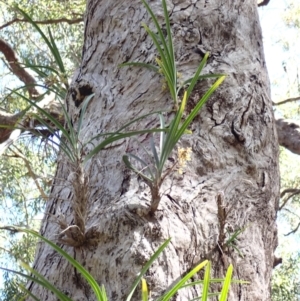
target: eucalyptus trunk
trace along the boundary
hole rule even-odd
[[[94,245],[64,248],[88,269],[98,282],[105,286],[110,300],[124,300],[137,274],[155,251],[167,238],[172,237],[170,245],[152,266],[146,276],[152,298],[156,297],[199,262],[208,259],[212,261],[213,277],[218,278],[223,277],[230,263],[234,265],[234,278],[250,281],[249,285],[232,284],[229,300],[270,300],[270,280],[274,257],[273,253],[277,244],[276,213],[279,195],[278,144],[273,115],[268,76],[266,68],[256,1],[222,0],[200,1],[167,1],[174,41],[176,61],[183,80],[192,76],[206,52],[211,54],[203,73],[225,73],[227,77],[224,82],[210,98],[190,127],[193,133],[184,135],[178,146],[192,149],[191,157],[181,175],[176,167],[167,176],[160,189],[161,199],[157,210],[153,215],[145,214],[151,203],[151,191],[141,178],[126,168],[121,158],[125,153],[132,152],[141,157],[145,156],[140,145],[149,146],[149,135],[137,138],[117,141],[92,159],[85,168],[89,189],[85,229],[93,227],[99,231],[98,242]],[[144,68],[130,67],[118,68],[119,64],[129,61],[153,62],[158,55],[151,40],[140,23],[152,24],[145,8],[140,0],[109,1],[105,0],[88,0],[87,5],[85,28],[85,39],[81,66],[74,76],[67,99],[67,106],[74,124],[78,118],[82,99],[93,92],[95,96],[89,104],[83,123],[80,141],[86,141],[97,133],[112,132],[138,116],[160,110],[166,113],[166,118],[172,117],[173,104],[168,92],[162,89],[161,76]],[[59,161],[57,172],[40,233],[55,241],[61,232],[58,220],[62,215],[71,225],[74,214],[72,207],[74,192],[70,172],[73,168],[62,154]],[[92,291],[69,264],[45,244],[39,244],[34,267],[61,290],[68,293],[74,300],[95,300]],[[198,83],[188,102],[187,111],[191,110],[213,81],[206,80]],[[157,116],[153,115],[133,126],[138,129],[155,127],[159,124]],[[32,292],[42,300],[56,300],[54,296],[32,283]],[[199,293],[195,288],[179,292],[173,300],[190,300]],[[153,0],[148,2],[164,27],[161,1]],[[168,167],[178,160],[176,149],[169,158]],[[228,239],[238,230],[242,230],[233,244],[228,243]],[[134,300],[141,300],[138,291]]]

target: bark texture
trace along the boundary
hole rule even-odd
[[[141,179],[126,169],[121,159],[125,152],[132,152],[143,157],[143,153],[134,140],[119,141],[101,153],[88,164],[86,171],[89,177],[90,194],[86,227],[96,227],[101,234],[100,242],[93,248],[65,248],[90,271],[100,284],[104,284],[110,300],[123,300],[141,268],[160,245],[168,238],[172,238],[169,248],[153,265],[146,277],[153,298],[158,296],[195,264],[205,259],[212,260],[213,277],[222,277],[231,262],[234,266],[234,277],[250,281],[250,285],[233,285],[229,300],[270,300],[270,280],[274,257],[273,252],[277,244],[276,212],[279,195],[278,146],[262,43],[262,36],[258,18],[256,1],[220,0],[206,1],[167,1],[171,20],[178,65],[184,79],[190,77],[207,51],[212,53],[204,72],[223,73],[228,75],[224,83],[210,99],[191,127],[193,134],[184,136],[180,143],[181,147],[192,147],[192,159],[182,175],[175,170],[168,176],[161,189],[162,198],[155,216],[145,216],[141,213],[150,203],[150,190]],[[162,90],[159,76],[146,70],[138,68],[117,68],[118,64],[129,61],[153,62],[157,54],[151,41],[141,26],[141,22],[149,23],[149,17],[139,0],[110,1],[102,0],[88,0],[87,7],[84,48],[81,67],[75,75],[67,102],[74,124],[84,95],[94,92],[95,96],[89,105],[81,136],[82,142],[96,134],[115,130],[136,116],[158,110],[170,111],[166,116],[170,116],[173,105],[168,94]],[[93,294],[69,264],[47,246],[41,243],[36,256],[35,268],[62,290],[69,293],[73,300],[95,300]],[[61,158],[41,232],[47,237],[55,239],[60,231],[56,221],[57,217],[62,214],[72,223],[72,200],[74,192],[68,181],[70,167],[65,159]],[[246,228],[236,242],[243,258],[233,248],[226,246],[226,235],[242,228]],[[189,111],[210,85],[208,80],[199,83],[189,102]],[[199,293],[194,289],[180,291],[173,300],[190,300]],[[31,285],[32,292],[42,300],[57,300],[36,285]],[[163,23],[160,0],[148,2]],[[134,126],[142,128],[159,124],[155,116]],[[143,137],[139,140],[148,148],[148,137]],[[178,160],[175,151],[170,160]]]

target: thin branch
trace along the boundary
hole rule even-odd
[[[300,219],[300,216],[293,211],[292,211],[289,209],[285,208],[284,210],[295,216],[299,219]],[[300,221],[299,223],[295,229],[286,234],[283,235],[287,236],[291,234],[294,233],[298,230],[300,226]]]
[[[286,236],[287,236],[296,232],[297,232],[300,226],[300,222],[299,222],[296,228],[289,232],[289,233],[283,235]]]
[[[280,195],[281,199],[285,194],[290,193],[300,193],[300,189],[294,188],[289,188],[284,190],[283,190]]]
[[[31,167],[31,165],[29,161],[21,152],[17,147],[13,147],[17,150],[11,150],[16,158],[21,158],[24,162],[30,176],[34,181],[36,186],[38,189],[42,197],[42,198],[46,199],[48,198],[44,191],[40,185],[38,181],[38,177],[34,172]]]
[[[300,96],[297,96],[297,97],[285,99],[285,100],[278,102],[274,103],[276,102],[272,102],[273,106],[276,106],[281,105],[286,103],[300,100]]]
[[[284,210],[291,214],[295,216],[300,220],[300,217],[297,213],[296,214],[294,209],[293,211],[287,208],[284,208]]]
[[[36,88],[35,89],[36,82],[35,78],[22,67],[13,48],[4,40],[0,38],[0,52],[2,52],[11,71],[16,76],[24,83],[27,88],[29,94],[31,99],[36,99],[40,94]],[[9,127],[5,128],[1,127],[0,130],[0,147],[0,155],[6,150],[9,145],[15,141],[19,137],[15,136],[14,139],[9,140],[9,138],[14,129]],[[0,109],[0,117],[1,125],[11,126],[15,126],[16,122],[21,121],[23,116],[26,111],[22,111],[16,114],[11,114],[7,113]]]
[[[280,197],[282,198],[285,194],[290,193],[292,193],[289,196],[284,199],[278,210],[278,211],[282,210],[283,207],[287,204],[288,200],[292,198],[294,196],[298,194],[300,194],[300,189],[295,189],[289,188],[291,189],[285,189],[282,193],[281,191]]]
[[[64,17],[63,18],[46,20],[34,21],[36,24],[40,24],[44,25],[51,24],[66,23],[70,25],[73,24],[79,23],[84,21],[83,16],[82,17],[74,19],[68,19]],[[29,22],[27,19],[15,18],[10,21],[0,26],[0,30],[13,24],[19,22]]]
[[[35,98],[40,95],[39,93],[34,86],[36,82],[33,76],[26,71],[25,69],[20,66],[20,63],[13,49],[7,42],[2,39],[0,39],[0,52],[4,53],[5,58],[13,73],[15,75],[26,85],[28,86],[27,88],[29,93],[32,98]]]

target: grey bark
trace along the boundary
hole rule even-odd
[[[277,238],[275,218],[279,195],[278,146],[262,43],[262,37],[255,1],[212,0],[208,1],[167,1],[170,14],[179,69],[185,79],[191,76],[206,51],[212,53],[204,72],[224,73],[228,75],[224,83],[210,99],[191,127],[193,134],[185,136],[180,142],[181,146],[192,148],[192,161],[181,176],[175,169],[165,182],[161,190],[162,198],[155,216],[144,216],[141,212],[150,204],[150,191],[140,178],[126,169],[121,159],[123,154],[130,151],[143,156],[134,140],[120,141],[101,153],[88,164],[86,171],[89,177],[90,194],[87,227],[96,226],[102,236],[97,246],[90,248],[65,248],[79,260],[106,289],[110,300],[123,300],[141,268],[159,246],[168,238],[172,238],[170,246],[151,268],[146,277],[153,298],[159,295],[194,265],[205,259],[212,260],[213,277],[223,277],[230,262],[234,265],[234,278],[251,281],[250,285],[233,285],[229,300],[270,300],[270,280]],[[94,92],[95,96],[88,109],[81,137],[83,141],[98,133],[115,130],[138,115],[158,110],[171,111],[173,105],[168,94],[162,90],[159,76],[143,69],[127,68],[119,69],[117,65],[126,61],[153,61],[157,55],[152,43],[140,25],[142,21],[149,24],[149,17],[139,0],[116,1],[91,0],[87,4],[85,39],[81,67],[73,79],[71,92],[67,100],[73,120],[76,123],[77,108],[86,93]],[[34,267],[60,289],[68,293],[75,300],[95,300],[93,294],[69,264],[44,244],[39,244]],[[71,203],[74,193],[68,181],[70,167],[63,156],[60,161],[41,231],[46,237],[55,240],[60,232],[56,219],[63,213],[71,225],[72,221]],[[233,232],[241,227],[246,229],[238,238],[237,245],[243,258],[234,249],[225,247],[226,231]],[[192,107],[209,86],[209,82],[200,82],[189,102]],[[57,300],[37,285],[31,285],[29,289],[42,300]],[[182,290],[174,300],[188,300],[197,295],[197,290]],[[153,117],[135,126],[140,128],[157,125],[157,118]],[[149,2],[157,15],[163,16],[159,0]],[[148,147],[147,136],[142,142]],[[171,158],[177,159],[175,151]]]

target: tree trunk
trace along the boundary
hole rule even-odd
[[[184,135],[179,146],[192,148],[192,160],[180,175],[175,168],[164,182],[160,190],[162,195],[158,209],[153,216],[142,215],[144,208],[148,208],[151,199],[150,190],[140,177],[126,169],[121,157],[127,152],[132,152],[140,156],[145,156],[134,139],[123,140],[115,143],[90,161],[85,171],[89,182],[89,199],[86,228],[95,227],[101,232],[100,240],[96,246],[64,247],[89,270],[99,283],[105,286],[110,300],[123,300],[139,271],[158,247],[168,238],[173,238],[164,254],[155,261],[146,276],[152,298],[156,297],[192,267],[205,259],[212,260],[213,278],[222,277],[231,262],[234,267],[234,278],[251,281],[249,285],[232,285],[230,300],[270,300],[270,280],[277,237],[275,218],[279,195],[278,146],[258,15],[255,1],[222,0],[198,1],[167,1],[170,16],[179,71],[184,79],[191,77],[207,50],[211,53],[204,73],[225,73],[228,77],[209,100],[192,125],[193,135]],[[112,132],[137,116],[159,110],[171,112],[173,104],[169,94],[162,90],[161,78],[156,74],[141,68],[118,68],[118,64],[128,61],[153,62],[158,53],[140,23],[150,24],[149,16],[140,0],[115,1],[89,0],[87,6],[84,49],[81,67],[74,77],[67,102],[74,124],[84,96],[94,91],[95,95],[87,110],[83,125],[81,140],[85,141],[98,133]],[[46,245],[40,244],[34,267],[74,300],[95,300],[93,294],[68,263]],[[62,155],[41,230],[42,234],[54,241],[60,232],[57,222],[58,215],[64,215],[70,225],[73,219],[72,204],[74,193],[69,181],[70,165]],[[209,87],[210,81],[200,81],[189,101],[188,109],[192,107]],[[42,300],[57,300],[52,295],[33,284],[32,292]],[[190,300],[198,294],[195,289],[181,290],[174,300]],[[225,244],[228,236],[240,229],[244,229],[235,242],[239,251]],[[135,125],[138,129],[157,126],[159,120],[154,116]],[[160,0],[148,1],[161,23],[163,14]],[[175,151],[169,161],[177,161],[177,156]],[[140,140],[148,148],[147,136]],[[135,300],[141,300],[138,293]]]

